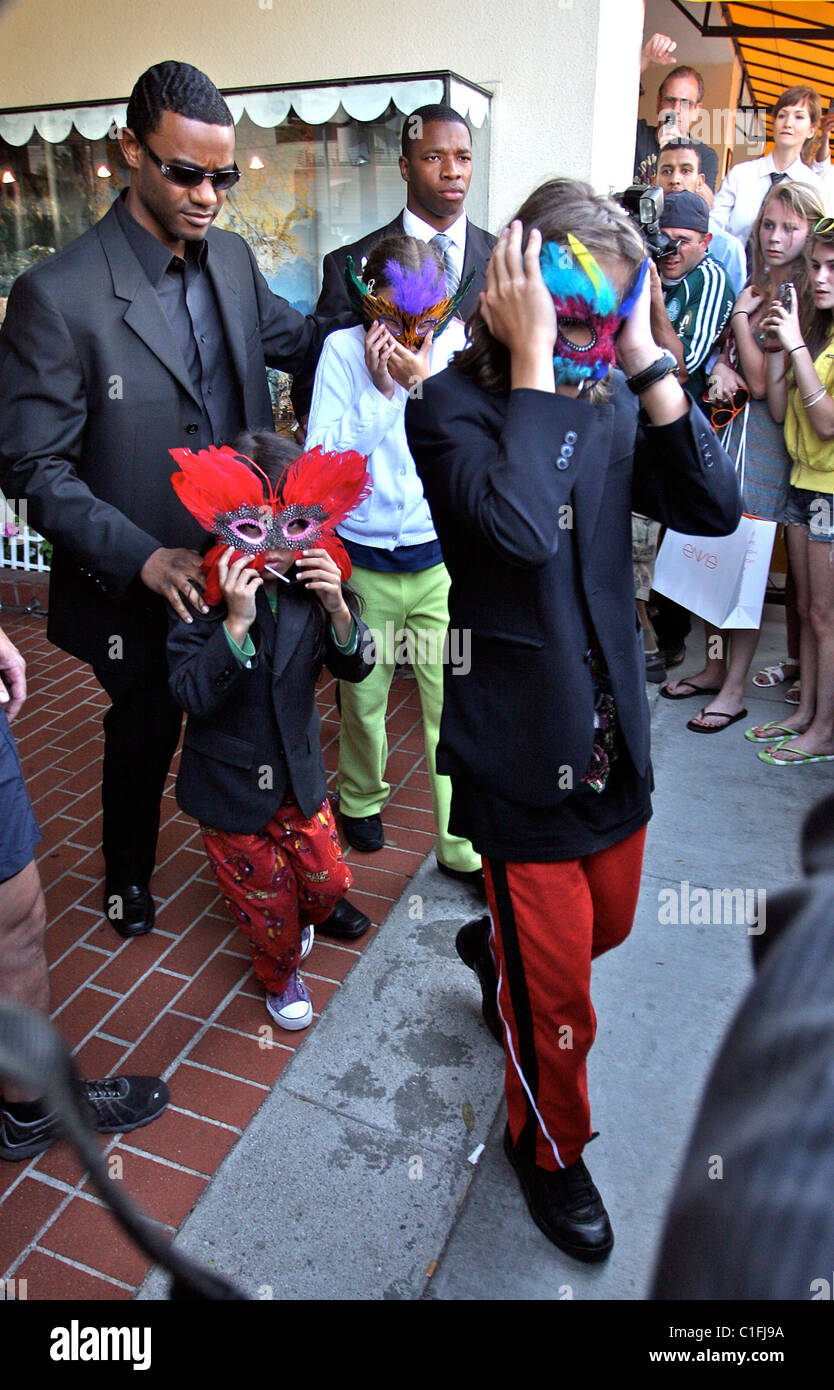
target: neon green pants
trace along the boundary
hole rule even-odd
[[[449,778],[436,773],[435,758],[443,700],[443,647],[448,621],[449,576],[444,565],[440,564],[419,572],[379,572],[355,566],[350,583],[366,602],[362,617],[376,637],[377,663],[372,673],[360,683],[340,682],[341,718],[339,769],[340,810],[351,817],[361,818],[380,812],[391,790],[384,777],[388,754],[386,715],[389,691],[396,664],[397,647],[406,649],[412,662],[421,700],[426,756],[434,815],[438,830],[436,851],[439,861],[449,867],[466,871],[480,868],[480,859],[468,840],[448,834],[451,787]]]

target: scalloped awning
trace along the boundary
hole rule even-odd
[[[245,112],[254,123],[266,129],[280,125],[292,109],[301,120],[314,125],[325,123],[333,119],[340,107],[353,119],[366,122],[378,119],[391,102],[405,115],[425,104],[444,101],[443,77],[433,76],[425,78],[371,82],[247,93],[224,93],[236,123]],[[108,105],[63,108],[40,111],[0,113],[0,137],[12,146],[24,146],[36,130],[44,140],[54,143],[65,141],[73,126],[84,138],[92,140],[105,138],[113,124],[120,127],[126,120],[126,102]],[[480,128],[489,112],[489,96],[457,78],[450,78],[451,104],[474,125]]]

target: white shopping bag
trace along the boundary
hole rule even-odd
[[[760,623],[777,523],[744,514],[736,532],[727,537],[706,537],[687,535],[667,530],[658,553],[653,588],[720,629],[757,629]],[[718,435],[735,464],[740,487],[744,484],[748,406],[739,418]]]
[[[699,537],[667,530],[657,556],[653,588],[718,628],[753,629],[759,628],[777,523],[744,515],[736,531],[727,537]]]

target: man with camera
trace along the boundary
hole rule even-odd
[[[690,127],[699,120],[704,87],[702,75],[691,67],[679,66],[668,73],[658,89],[657,101],[658,127],[652,127],[644,120],[638,120],[634,165],[634,180],[647,185],[655,176],[659,154],[670,140],[689,137]],[[704,179],[703,198],[710,207],[718,178],[718,156],[711,146],[695,140],[694,144],[698,150]]]
[[[681,191],[665,198],[659,226],[671,243],[659,258],[665,317],[678,340],[684,371],[679,375],[688,393],[698,402],[705,388],[707,361],[727,323],[735,298],[723,268],[708,252],[711,239],[708,208],[703,198],[689,191]],[[662,340],[665,347],[669,332],[665,329]]]
[[[672,352],[678,362],[678,380],[697,403],[705,390],[706,364],[728,320],[735,297],[724,268],[710,255],[709,211],[703,196],[686,190],[660,195],[660,191],[637,188],[629,189],[622,198],[640,224],[651,255],[651,325],[654,342]],[[632,524],[637,609],[644,635],[647,679],[658,684],[666,679],[666,664],[677,664],[689,627],[688,617],[682,610],[666,605],[663,627],[654,627],[647,607],[652,586],[659,531],[656,523],[635,514]],[[657,209],[663,195],[661,210]]]

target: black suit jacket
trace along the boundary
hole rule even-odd
[[[174,446],[193,446],[200,406],[165,312],[111,209],[98,224],[56,255],[22,275],[13,286],[0,339],[0,485],[8,497],[27,499],[29,522],[54,543],[48,634],[52,641],[95,666],[110,669],[115,649],[122,670],[138,672],[152,662],[164,669],[165,605],[138,579],[143,564],[158,546],[200,548],[206,534],[179,501],[169,481],[175,465],[168,452]],[[300,314],[269,290],[246,243],[235,234],[213,228],[207,232],[208,266],[239,387],[241,426],[274,428],[264,362],[292,371],[315,359],[330,325]]]
[[[302,586],[280,589],[276,622],[262,589],[256,594],[257,618],[249,632],[256,650],[247,667],[230,649],[224,626],[227,608],[221,604],[188,625],[169,610],[168,652],[171,695],[188,715],[176,788],[178,804],[187,813],[218,828],[245,834],[256,833],[271,819],[289,784],[304,815],[310,818],[325,799],[327,787],[320,742],[320,720],[315,700],[315,683],[324,662],[337,678],[355,682],[370,674],[375,660],[370,632],[358,618],[359,644],[353,656],[340,652],[333,641],[328,620],[324,657],[316,655],[318,630],[309,593]]]
[[[445,668],[444,704],[437,758],[438,772],[461,776],[498,796],[536,806],[554,805],[570,794],[587,769],[593,743],[593,687],[586,654],[589,615],[608,666],[621,730],[638,773],[646,771],[649,755],[649,724],[642,645],[635,613],[630,521],[632,508],[682,531],[707,535],[732,533],[741,517],[739,491],[731,463],[697,408],[671,426],[644,428],[621,373],[615,373],[612,400],[603,406],[533,390],[513,390],[508,397],[489,395],[452,367],[425,382],[422,397],[406,403],[406,432],[451,577],[450,628],[460,630],[459,644],[471,640],[471,669]]]
[[[326,318],[349,312],[354,312],[353,323],[359,322],[352,305],[345,281],[345,271],[348,254],[352,256],[357,275],[361,272],[363,262],[373,247],[387,236],[404,234],[403,214],[401,211],[392,222],[369,233],[352,244],[336,249],[324,256],[322,271],[322,287],[316,307],[316,314]],[[485,273],[496,238],[467,219],[467,233],[462,277],[462,283],[470,274],[474,274],[472,285],[458,307],[458,314],[466,321],[477,306],[479,295],[485,284]],[[307,417],[312,394],[313,373],[302,372],[296,375],[293,382],[292,397],[294,408],[299,418]]]

